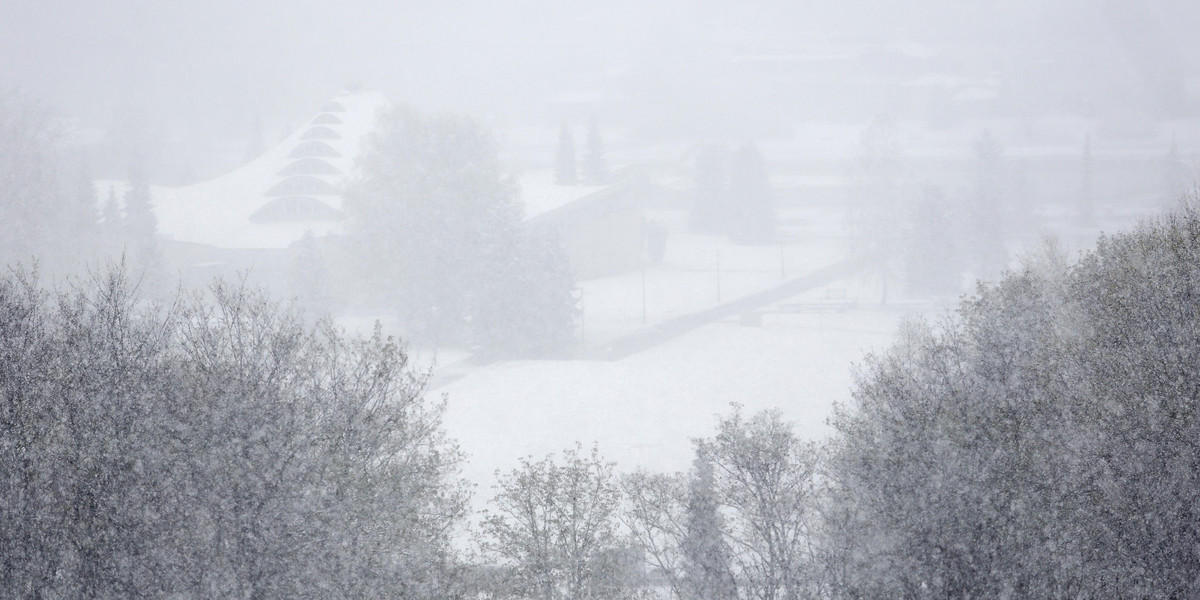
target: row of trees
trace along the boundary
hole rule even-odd
[[[883,287],[885,303],[890,283],[900,284],[905,290],[919,294],[951,294],[961,291],[963,273],[969,272],[980,278],[995,278],[1006,268],[1010,259],[1008,244],[1032,230],[1030,207],[1023,202],[1024,195],[1014,187],[1016,179],[1003,159],[1003,146],[986,130],[973,140],[971,150],[972,159],[965,189],[953,195],[933,183],[913,184],[894,122],[880,117],[862,132],[859,153],[850,167],[851,192],[848,217],[851,252],[872,256]]]
[[[853,406],[834,419],[839,435],[828,468],[841,519],[832,537],[842,541],[850,566],[839,586],[851,598],[898,592],[910,597],[1188,597],[1197,594],[1196,476],[1200,462],[1194,439],[1200,428],[1200,381],[1194,368],[1200,358],[1196,288],[1200,251],[1200,216],[1193,205],[1135,232],[1101,240],[1097,249],[1072,265],[1054,253],[1017,271],[962,305],[958,318],[939,327],[913,326],[893,350],[866,362]]]
[[[706,598],[726,597],[736,587],[765,600],[796,597],[807,585],[796,566],[809,564],[806,533],[794,525],[809,514],[814,449],[798,441],[775,412],[744,420],[738,411],[720,421],[717,436],[697,442],[697,469],[691,476],[617,475],[612,464],[579,448],[539,461],[528,460],[498,480],[497,493],[477,532],[493,574],[467,565],[451,544],[467,513],[467,488],[457,475],[462,456],[440,427],[443,405],[423,398],[426,376],[410,369],[404,348],[389,338],[348,339],[326,322],[308,327],[298,314],[240,286],[217,282],[208,290],[161,303],[145,300],[121,270],[114,270],[53,293],[41,288],[32,274],[13,272],[0,280],[0,529],[0,593],[6,597],[455,598],[472,593],[548,600],[627,597],[653,589],[641,560],[647,555],[664,566],[677,558],[687,571],[665,571],[674,589],[705,590]],[[643,552],[631,540],[663,541]]]
[[[587,455],[579,447],[539,461],[524,460],[517,469],[499,476],[496,495],[483,519],[480,536],[484,556],[493,560],[501,573],[487,591],[494,596],[551,600],[581,598],[604,599],[665,595],[676,600],[713,600],[737,598],[779,600],[809,597],[819,591],[811,526],[816,522],[816,447],[797,438],[777,410],[746,417],[736,408],[730,415],[719,418],[716,435],[695,441],[696,459],[692,472],[667,475],[641,471],[619,477],[594,447]]]
[[[1036,237],[1039,220],[1022,169],[1005,155],[1005,149],[997,137],[985,129],[971,140],[968,151],[969,161],[955,185],[920,180],[913,173],[900,142],[896,122],[881,116],[862,131],[858,153],[849,165],[850,196],[847,203],[851,251],[875,256],[877,272],[885,288],[892,282],[915,294],[946,295],[961,292],[964,276],[994,280],[1010,265],[1014,253]],[[1077,188],[1064,199],[1071,227],[1096,227],[1095,162],[1090,135],[1085,137],[1081,146]],[[1173,142],[1162,164],[1160,192],[1164,207],[1172,206],[1191,186],[1195,173]]]
[[[137,168],[131,169],[130,186],[119,197],[115,189],[110,189],[102,210],[86,160],[69,152],[63,142],[64,132],[52,111],[35,100],[16,92],[0,89],[0,234],[5,242],[0,246],[0,265],[38,262],[43,273],[54,277],[82,272],[89,263],[96,264],[101,257],[115,257],[125,254],[132,269],[156,274],[161,267],[156,239],[157,227],[148,183]]]
[[[1192,597],[1200,592],[1200,531],[1194,513],[1200,502],[1200,409],[1200,303],[1200,208],[1193,204],[1134,232],[1100,240],[1097,250],[1070,264],[1054,246],[962,303],[957,315],[936,326],[916,321],[903,329],[893,349],[867,358],[858,375],[853,402],[840,406],[831,422],[836,433],[820,448],[797,439],[776,411],[745,417],[737,410],[719,419],[715,436],[695,441],[696,459],[691,473],[669,475],[640,472],[617,478],[600,459],[569,451],[562,462],[527,463],[501,480],[498,508],[484,531],[520,581],[537,581],[539,586],[515,588],[515,597],[625,598],[652,590],[678,600],[831,598]],[[612,587],[613,553],[628,546],[641,555],[644,567],[627,571],[623,587]],[[579,585],[580,571],[593,577]]]
[[[146,303],[119,270],[54,294],[40,289],[32,275],[12,274],[0,280],[0,574],[0,595],[15,598],[358,598],[440,598],[450,573],[450,530],[465,512],[465,492],[454,476],[461,456],[440,429],[441,406],[422,399],[424,378],[408,369],[405,351],[391,338],[348,339],[328,325],[306,329],[295,315],[240,287],[216,284],[207,295],[180,297],[170,304]]]
[[[209,292],[158,305],[141,300],[119,271],[52,294],[21,273],[0,280],[0,594],[13,597],[327,597],[621,599],[666,595],[675,600],[793,600],[801,598],[1122,597],[1184,598],[1199,594],[1198,544],[1200,384],[1194,368],[1200,358],[1200,210],[1193,205],[1131,233],[1103,239],[1096,251],[1071,264],[1053,250],[962,303],[957,315],[936,327],[917,322],[904,329],[893,349],[865,360],[851,402],[835,411],[833,436],[823,447],[799,439],[778,411],[720,416],[713,436],[695,440],[695,462],[689,474],[619,473],[593,449],[532,460],[498,477],[495,495],[476,532],[484,561],[471,568],[454,550],[451,540],[466,514],[466,490],[455,474],[462,457],[441,430],[441,405],[423,399],[423,376],[410,370],[404,350],[389,338],[347,339],[327,324],[309,328],[290,312],[238,287],[216,283]]]
[[[723,144],[715,143],[704,146],[698,151],[695,161],[694,196],[691,207],[690,220],[692,228],[699,232],[726,235],[734,242],[745,244],[764,244],[772,241],[776,229],[777,217],[765,160],[754,143],[746,143],[732,151]]]
[[[559,185],[575,185],[581,183],[589,185],[601,185],[609,182],[609,175],[605,159],[605,147],[594,117],[589,123],[585,145],[585,153],[581,164],[577,161],[576,143],[569,127],[565,123],[561,126],[555,157],[555,183]]]

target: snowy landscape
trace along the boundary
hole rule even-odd
[[[850,0],[825,6],[772,0],[446,3],[114,0],[85,4],[19,1],[0,4],[0,558],[0,598],[386,598],[488,600],[770,600],[892,598],[1192,598],[1200,589],[1200,137],[1200,9],[1182,0],[1023,0],[985,5],[937,0]]]

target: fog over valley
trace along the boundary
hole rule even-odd
[[[547,2],[8,0],[0,5],[0,523],[0,598],[376,598],[522,600],[799,600],[803,598],[1193,597],[1200,593],[1200,455],[1193,440],[1200,431],[1200,199],[1200,4],[1178,0],[949,1],[945,0]]]

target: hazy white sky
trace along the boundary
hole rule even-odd
[[[104,127],[122,107],[134,107],[175,126],[218,134],[243,135],[254,113],[268,114],[267,123],[303,118],[323,100],[354,81],[421,106],[473,112],[505,111],[556,91],[585,85],[622,66],[667,57],[680,61],[705,47],[783,50],[838,36],[846,40],[1002,44],[1039,51],[1058,46],[1112,46],[1125,53],[1165,56],[1195,68],[1194,26],[1200,26],[1200,3],[1183,0],[912,0],[843,0],[835,3],[811,0],[616,0],[548,3],[531,0],[394,1],[390,0],[182,0],[6,0],[0,3],[0,84],[19,86],[49,100],[61,111]]]

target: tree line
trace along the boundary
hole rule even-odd
[[[1200,211],[1194,201],[1129,233],[1103,237],[1095,250],[1069,261],[1052,243],[994,284],[983,284],[942,322],[909,322],[888,351],[870,355],[860,364],[851,402],[839,405],[831,421],[833,436],[819,444],[799,440],[777,410],[745,416],[738,408],[718,419],[715,435],[695,440],[695,464],[687,474],[638,473],[616,476],[597,456],[569,450],[560,461],[527,462],[501,479],[496,507],[484,530],[509,572],[507,596],[521,598],[636,598],[648,594],[677,600],[838,598],[1182,598],[1196,595],[1200,572],[1197,477],[1200,472],[1200,375]],[[622,548],[633,554],[632,566],[617,559]],[[623,563],[624,587],[610,584]],[[606,548],[581,546],[580,537]]]
[[[125,256],[131,267],[149,272],[157,278],[161,266],[156,237],[156,222],[148,182],[138,165],[131,165],[128,189],[109,188],[101,211],[96,189],[86,158],[70,150],[64,142],[67,133],[58,116],[43,103],[22,93],[0,87],[0,233],[5,241],[0,247],[0,264],[29,263],[36,260],[45,275],[60,276],[80,271],[83,264],[98,257]]]
[[[116,268],[56,292],[45,291],[29,273],[13,273],[0,280],[0,518],[0,595],[16,598],[412,598],[437,596],[451,567],[450,530],[465,512],[465,489],[454,477],[461,455],[440,429],[441,404],[423,398],[424,376],[409,368],[404,348],[390,338],[349,339],[328,324],[308,327],[293,313],[242,287],[217,283],[205,294],[183,295],[166,304],[144,301],[129,278]]]
[[[838,512],[828,535],[847,565],[834,585],[850,598],[899,593],[907,597],[1187,597],[1197,594],[1196,496],[1198,412],[1200,340],[1196,298],[1200,252],[1200,216],[1194,202],[1130,233],[1101,238],[1096,249],[1073,262],[1051,251],[961,304],[957,317],[937,326],[918,324],[907,330],[893,349],[865,361],[853,404],[843,408],[833,422],[838,433],[829,451],[828,479]]]
[[[315,324],[244,285],[217,282],[205,292],[147,293],[120,267],[46,287],[33,272],[10,268],[0,285],[0,596],[37,598],[432,598],[790,600],[802,598],[1123,597],[1182,598],[1198,594],[1200,391],[1200,207],[1193,201],[1128,233],[1101,238],[1095,250],[1072,260],[1051,248],[968,297],[944,321],[909,323],[892,348],[863,360],[850,401],[835,411],[832,436],[820,444],[799,439],[780,411],[718,415],[713,434],[694,440],[695,460],[688,473],[621,473],[594,448],[524,460],[498,478],[487,511],[471,522],[468,487],[457,475],[463,457],[441,426],[442,403],[425,398],[426,374],[412,369],[404,345],[377,332],[366,339],[348,337],[325,320]],[[504,301],[538,308],[536,286],[518,275],[547,254],[519,250],[531,240],[515,233],[515,195],[498,171],[490,138],[470,121],[398,111],[369,143],[376,147],[347,203],[376,217],[360,221],[361,250],[400,258],[362,283],[382,286],[392,277],[425,283],[380,292],[433,335],[506,340],[531,326],[502,318]],[[5,145],[4,173],[12,218],[28,218],[27,206],[65,201],[60,172]],[[53,247],[48,228],[29,225],[7,249]],[[569,320],[569,297],[545,296]],[[33,149],[54,147],[39,134],[21,139]],[[569,290],[567,274],[545,290]],[[499,247],[504,261],[479,262]],[[424,214],[401,222],[407,209]]]
[[[751,600],[818,598],[1190,597],[1197,592],[1200,400],[1200,208],[1191,203],[1132,232],[1101,239],[1096,249],[1072,262],[1052,249],[979,290],[941,323],[913,322],[901,331],[894,348],[864,359],[851,400],[834,411],[832,437],[821,443],[801,440],[778,410],[745,415],[738,406],[718,417],[713,434],[694,440],[695,462],[688,473],[620,472],[594,448],[523,461],[498,477],[488,509],[471,520],[467,485],[457,476],[462,457],[441,426],[442,403],[424,397],[425,374],[410,367],[403,344],[381,335],[350,339],[326,322],[315,325],[243,286],[216,282],[207,292],[147,301],[119,268],[48,291],[30,273],[14,270],[0,280],[0,593],[13,597],[445,598]]]

